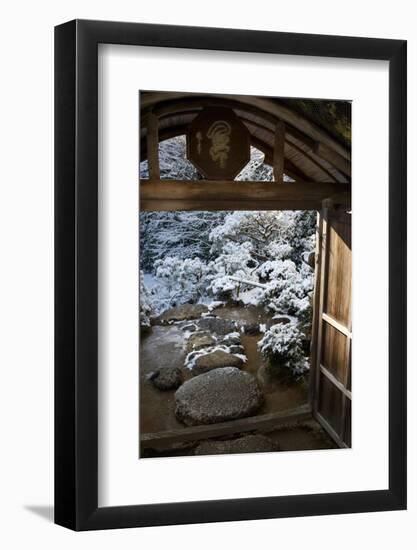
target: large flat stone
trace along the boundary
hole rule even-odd
[[[180,420],[187,425],[199,425],[216,423],[254,415],[259,409],[263,401],[263,397],[255,378],[250,374],[233,367],[226,367],[213,370],[186,381],[175,393],[176,408],[175,413]]]
[[[167,310],[154,320],[154,324],[168,324],[173,322],[189,320],[196,319],[200,318],[202,314],[208,312],[208,307],[203,304],[185,304],[180,306],[171,308]]]

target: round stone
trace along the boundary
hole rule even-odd
[[[182,382],[182,378],[180,369],[174,366],[175,367],[163,367],[151,374],[150,379],[155,387],[162,391],[174,389],[178,388]]]
[[[233,367],[226,367],[213,370],[186,381],[175,393],[176,409],[176,416],[187,425],[194,425],[209,424],[241,418],[253,415],[258,411],[263,401],[263,397],[255,378],[250,374]]]

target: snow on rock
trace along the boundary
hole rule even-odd
[[[216,344],[216,338],[207,331],[198,331],[188,334],[186,332],[186,351],[189,353],[193,351],[197,351],[205,348],[210,347]]]
[[[219,349],[203,354],[196,358],[192,370],[193,374],[198,375],[218,368],[233,367],[240,368],[244,362],[242,358],[220,349]]]
[[[205,303],[205,305],[207,305],[209,313],[210,312],[213,312],[212,311],[225,305],[225,303],[224,301],[214,300],[207,300],[207,302],[200,300],[199,303]]]
[[[196,375],[201,367],[201,361],[200,363],[200,367],[197,366],[197,361],[208,355],[212,355],[217,353],[216,358],[219,362],[218,367],[231,366],[238,366],[247,361],[247,357],[244,353],[244,347],[232,345],[216,344],[218,345],[203,348],[198,350],[192,351],[185,358],[184,366],[189,369]],[[206,361],[210,362],[210,360],[203,360],[203,366]],[[237,357],[239,360],[232,359]],[[216,352],[223,352],[220,354]],[[236,350],[239,353],[235,353]],[[210,368],[216,368],[215,366]]]
[[[222,341],[223,344],[228,345],[239,345],[241,341],[240,334],[239,332],[235,331],[229,333],[225,335]]]

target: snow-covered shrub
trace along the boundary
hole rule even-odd
[[[184,211],[162,212],[142,211],[139,217],[140,245],[140,265],[143,270],[149,273],[153,273],[155,269],[155,262],[168,256],[175,256],[181,259],[198,257],[202,260],[209,260],[212,246],[209,236],[213,229],[221,225],[228,212],[204,211]]]
[[[310,322],[311,310],[311,296],[313,288],[313,271],[304,261],[297,264],[289,258],[293,256],[292,244],[285,240],[288,230],[294,223],[294,214],[290,212],[243,212],[239,211],[227,215],[223,224],[218,226],[211,232],[210,237],[213,243],[212,252],[217,258],[209,263],[208,279],[210,280],[209,289],[214,295],[237,297],[237,289],[240,290],[239,298],[245,303],[256,305],[263,305],[275,313],[295,316],[306,323]],[[310,247],[308,237],[300,245],[300,240],[295,241],[298,249],[306,250]],[[263,284],[265,288],[251,287],[249,281]]]
[[[239,243],[228,241],[223,244],[221,253],[212,261],[208,263],[207,278],[208,284],[207,289],[212,295],[222,297],[231,296],[238,287],[240,283],[230,278],[230,276],[238,278],[249,278],[254,267],[253,260],[252,251],[253,247],[250,242]]]
[[[269,181],[273,183],[274,179],[272,166],[264,163],[265,155],[259,150],[251,146],[251,156],[250,161],[235,179],[239,181]],[[293,179],[284,174],[284,181],[287,182],[294,181]]]
[[[286,242],[291,243],[292,249],[291,259],[298,265],[306,261],[306,257],[309,253],[314,251],[315,245],[315,235],[317,214],[313,211],[293,211],[287,220],[289,221],[284,237]]]
[[[280,260],[288,259],[292,256],[293,249],[290,243],[284,242],[272,241],[266,248],[266,252],[268,257]]]
[[[164,288],[160,288],[161,292],[159,298],[165,302],[165,308],[186,303],[196,303],[201,296],[206,294],[206,279],[207,267],[205,263],[198,258],[188,259],[183,260],[177,257],[169,256],[161,260],[155,261],[156,274],[156,278],[162,280]]]
[[[297,377],[303,374],[308,368],[308,361],[303,352],[302,341],[302,334],[294,323],[276,324],[266,331],[263,337],[258,343],[258,347],[262,354],[270,360],[271,366],[286,370],[291,375]]]
[[[273,170],[271,166],[264,164],[264,160],[265,156],[262,152],[255,148],[251,146],[251,158],[249,163],[247,164],[236,178],[236,180],[243,181],[273,181]]]
[[[150,299],[149,294],[146,287],[144,283],[144,278],[143,273],[144,272],[140,271],[140,287],[139,291],[140,311],[140,325],[141,329],[145,329],[145,330],[150,328],[150,316],[152,313],[152,308]]]
[[[187,158],[186,153],[186,137],[182,135],[165,140],[159,143],[159,153],[160,175],[161,179],[170,179],[193,180],[200,179],[199,173],[193,165]],[[149,179],[148,160],[140,162],[140,179]]]
[[[239,243],[246,242],[252,243],[253,247],[253,257],[260,261],[264,261],[268,259],[274,259],[273,255],[278,249],[279,245],[284,245],[288,246],[289,242],[285,239],[285,235],[288,228],[288,212],[266,211],[236,211],[227,215],[222,224],[214,228],[210,234],[210,239],[213,243],[212,252],[221,251],[224,244],[230,241]]]
[[[262,300],[265,306],[275,313],[295,316],[304,322],[309,322],[311,314],[311,298],[313,287],[313,271],[306,265],[299,269],[293,261],[289,260],[276,260],[263,263],[256,271],[260,279],[265,282],[267,287],[263,295]]]

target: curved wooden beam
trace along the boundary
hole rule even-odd
[[[251,114],[262,121],[262,126],[273,131],[280,119],[273,115],[262,110],[258,107],[251,105],[245,105],[229,97],[207,96],[193,96],[186,99],[178,100],[167,100],[155,106],[155,113],[162,119],[175,114],[191,114],[199,112],[203,108],[209,106],[227,107],[239,112],[236,113],[239,118],[245,118],[244,113]],[[351,177],[351,167],[350,160],[348,160],[325,145],[316,141],[289,124],[286,124],[286,134],[289,140],[300,142],[305,146],[307,150],[328,163],[336,170],[349,178]],[[149,108],[143,108],[141,112],[145,122]],[[260,125],[260,121],[250,121]]]
[[[271,99],[252,96],[234,95],[233,98],[241,104],[253,106],[282,120],[286,123],[293,126],[311,138],[315,141],[321,142],[347,160],[350,160],[350,152],[331,136],[305,117],[285,106]],[[141,104],[143,108],[151,107],[168,100],[200,97],[211,98],[206,94],[175,92],[148,92],[141,95]],[[229,99],[231,97],[221,94],[217,94],[210,97],[215,98]]]

